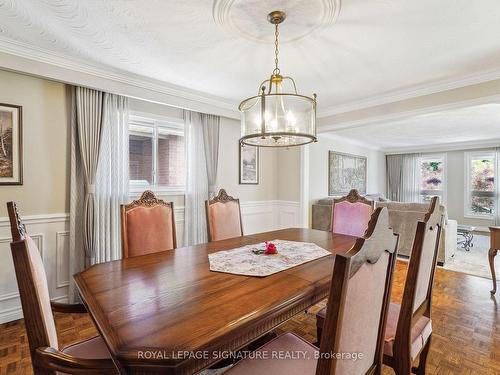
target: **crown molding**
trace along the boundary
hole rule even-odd
[[[381,147],[361,141],[350,138],[343,136],[337,135],[334,133],[321,133],[321,137],[318,141],[321,142],[321,138],[328,138],[329,139],[333,141],[339,142],[343,144],[348,144],[350,145],[359,147],[376,151],[382,151]]]
[[[319,134],[338,131],[344,129],[362,127],[387,122],[389,121],[402,120],[421,115],[475,106],[486,104],[500,103],[500,94],[458,101],[448,103],[429,107],[425,107],[399,112],[369,117],[361,119],[334,124],[328,123],[332,120],[329,118],[323,118],[319,119],[317,129]]]
[[[347,103],[328,107],[318,112],[318,118],[323,118],[343,113],[345,113],[377,106],[392,103],[451,90],[456,89],[500,79],[500,68],[471,75],[458,79],[448,79],[437,81],[433,83],[420,85],[413,88],[393,91],[388,93],[373,96]]]
[[[483,149],[500,147],[500,137],[495,139],[491,139],[478,141],[471,141],[448,143],[437,144],[422,146],[412,146],[400,148],[383,148],[382,151],[387,155],[395,154],[418,153],[446,152],[451,151],[471,150],[476,149]]]
[[[66,83],[84,85],[135,98],[186,109],[216,114],[230,118],[239,119],[238,102],[182,87],[113,68],[88,63],[88,62],[0,36],[0,53],[6,54],[42,64],[30,67],[28,63],[20,64],[16,61],[8,61],[0,56],[0,67],[10,70],[50,79]],[[318,119],[323,120],[335,115],[428,95],[490,81],[500,79],[500,69],[497,69],[472,75],[459,79],[450,79],[374,96],[338,105],[331,106],[318,111]],[[72,72],[101,79],[100,83],[83,78]],[[64,69],[65,74],[55,71],[53,67]],[[107,82],[117,83],[121,88],[116,85],[112,87]],[[126,85],[137,90],[131,90],[122,87]]]
[[[114,93],[182,108],[212,113],[231,118],[240,118],[237,109],[237,103],[230,100],[163,82],[113,68],[103,67],[34,46],[0,36],[0,52],[27,60],[23,63],[0,57],[0,66],[7,69],[66,83],[84,85]],[[97,77],[99,81],[89,79],[76,74],[71,74],[71,72],[81,73],[86,76]],[[40,63],[36,66],[30,66],[29,61]],[[56,71],[53,67],[63,69],[64,72]],[[147,94],[146,90],[160,95]],[[115,83],[115,85],[109,85],[109,81]],[[128,89],[124,86],[129,86],[133,89]]]

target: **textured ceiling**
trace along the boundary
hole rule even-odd
[[[288,16],[281,30],[284,41],[280,52],[282,72],[295,78],[299,88],[304,94],[318,93],[318,109],[321,114],[349,104],[381,97],[411,92],[437,82],[448,84],[458,80],[470,79],[476,80],[499,73],[500,49],[500,2],[496,0],[421,0],[417,1],[387,0],[331,0],[260,0],[185,0],[0,0],[0,41],[13,41],[26,47],[101,67],[133,73],[223,98],[236,105],[241,99],[255,94],[259,83],[269,75],[273,66],[273,27],[265,22],[266,13],[274,9],[284,9]]]
[[[374,124],[336,131],[332,133],[333,136],[338,135],[386,150],[396,149],[428,147],[434,145],[448,145],[490,141],[500,141],[500,104],[486,104],[477,106],[428,114],[401,120]]]

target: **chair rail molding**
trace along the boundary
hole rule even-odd
[[[65,213],[58,213],[54,214],[29,215],[22,217],[28,233],[36,243],[40,251],[47,275],[50,297],[58,301],[67,301],[69,270],[68,258],[69,250],[69,215]],[[0,272],[3,276],[0,280],[0,324],[22,318],[22,312],[10,247],[11,239],[9,219],[3,216],[0,220],[0,251],[4,257],[4,261],[0,262]]]

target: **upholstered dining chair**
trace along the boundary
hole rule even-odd
[[[432,334],[431,308],[433,283],[443,219],[439,209],[440,205],[438,197],[433,197],[423,221],[418,222],[408,267],[408,271],[403,294],[402,304],[391,303],[389,307],[387,326],[384,341],[384,364],[392,367],[397,375],[406,375],[411,373],[413,364],[419,356],[419,362],[418,367],[414,369],[417,375],[425,375],[426,362],[430,346]],[[321,309],[317,315],[318,340],[321,340],[321,332],[325,322],[326,309]]]
[[[123,258],[134,256],[143,255],[177,248],[176,239],[176,232],[173,202],[166,202],[156,197],[152,191],[146,190],[139,199],[125,205],[121,205],[122,240]]]
[[[380,374],[382,365],[383,338],[389,301],[396,254],[397,237],[389,227],[388,212],[386,208],[377,208],[372,215],[365,237],[358,239],[346,255],[336,254],[331,283],[324,337],[319,349],[291,333],[283,334],[258,349],[259,354],[240,361],[224,373],[230,375],[270,374],[277,375],[325,375]],[[299,359],[279,359],[271,353],[280,351],[306,353]],[[348,353],[354,356],[358,353],[364,353],[357,360],[337,358],[333,353]]]
[[[208,240],[210,242],[243,236],[243,232],[240,205],[239,200],[228,195],[224,189],[220,189],[217,196],[212,199],[205,201],[207,222]]]
[[[366,230],[374,207],[374,202],[359,195],[358,191],[356,189],[352,189],[348,194],[349,195],[334,200],[332,210],[332,224],[331,229],[333,233],[349,235],[358,237],[362,237]]]
[[[109,352],[102,338],[99,336],[59,349],[57,334],[52,311],[66,313],[86,313],[85,307],[80,304],[69,304],[50,302],[46,276],[42,259],[36,244],[26,231],[14,202],[8,202],[7,207],[10,220],[12,237],[11,249],[23,312],[33,369],[35,374],[52,375],[65,373],[70,374],[118,374]]]

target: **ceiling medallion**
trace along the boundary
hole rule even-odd
[[[287,18],[284,11],[273,11],[267,15],[267,21],[275,26],[275,67],[269,79],[262,82],[259,86],[257,95],[243,100],[238,107],[241,113],[241,134],[240,144],[262,147],[286,147],[302,145],[316,141],[316,93],[311,97],[298,94],[296,84],[291,77],[281,75],[279,67],[279,25]],[[291,91],[285,92],[285,86]]]
[[[233,35],[238,35],[248,40],[259,42],[271,43],[275,41],[268,32],[268,26],[266,20],[260,15],[268,13],[270,9],[283,9],[289,15],[286,26],[286,35],[281,39],[282,44],[301,39],[318,29],[333,25],[338,18],[341,7],[341,0],[310,0],[306,1],[300,0],[213,0],[212,14],[215,23]]]

